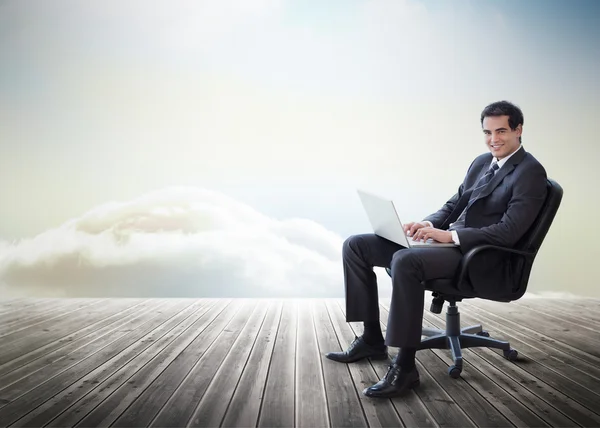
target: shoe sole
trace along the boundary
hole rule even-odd
[[[346,360],[347,361],[332,358],[326,355],[326,359],[327,358],[333,361],[343,363],[347,363],[347,364],[363,360],[363,359],[382,360],[389,359],[389,355],[387,353],[385,354],[381,354],[370,356],[363,357],[358,359]]]

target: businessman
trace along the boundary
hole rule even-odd
[[[415,354],[421,338],[425,289],[421,281],[442,278],[453,278],[463,255],[475,246],[489,244],[507,247],[514,246],[533,223],[546,197],[546,173],[544,167],[520,144],[524,121],[522,110],[505,100],[488,105],[481,114],[480,120],[488,153],[478,156],[471,164],[457,193],[437,211],[419,222],[405,224],[405,233],[417,240],[431,239],[445,243],[455,242],[458,247],[446,248],[407,248],[373,234],[352,235],[343,243],[343,264],[346,298],[346,322],[364,322],[363,336],[357,337],[346,351],[328,353],[326,358],[343,363],[351,363],[365,358],[388,359],[387,346],[400,348],[387,373],[378,383],[364,390],[365,396],[385,398],[402,395],[419,384],[419,374],[415,365]],[[511,271],[509,260],[498,253],[481,254],[469,273],[469,284],[459,284],[459,290],[487,297],[510,293]],[[392,291],[385,341],[380,327],[377,282],[373,266],[391,267]]]

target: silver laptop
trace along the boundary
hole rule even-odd
[[[414,247],[456,247],[456,243],[441,243],[430,239],[426,242],[420,241],[415,241],[410,237],[406,236],[401,222],[392,201],[362,190],[358,190],[359,196],[372,226],[375,234],[403,246],[407,248]]]

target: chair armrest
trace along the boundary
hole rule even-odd
[[[469,263],[471,263],[475,255],[481,252],[488,250],[497,250],[509,253],[523,256],[527,258],[533,257],[536,255],[536,251],[526,251],[518,250],[510,248],[498,246],[487,244],[489,245],[481,245],[476,247],[472,249],[464,255],[459,269],[459,273],[458,280],[456,284],[461,284],[464,280],[466,273],[468,270]]]

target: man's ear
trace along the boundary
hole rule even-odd
[[[515,131],[517,132],[517,136],[520,137],[522,134],[522,124],[520,124],[516,127]]]

